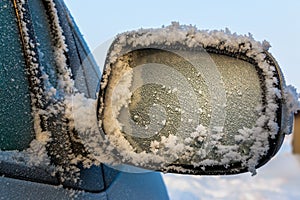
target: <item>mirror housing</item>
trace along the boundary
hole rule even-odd
[[[154,29],[143,29],[118,35],[112,44],[108,52],[98,99],[98,116],[99,124],[119,158],[119,163],[132,165],[148,169],[169,172],[196,174],[233,174],[249,171],[255,174],[255,169],[263,165],[271,159],[279,149],[286,133],[291,133],[293,114],[289,111],[285,102],[285,82],[278,64],[268,51],[269,45],[266,41],[261,43],[254,40],[251,36],[233,34],[228,31],[200,31],[192,26],[182,26],[174,23],[166,28]]]

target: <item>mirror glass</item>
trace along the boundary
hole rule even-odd
[[[254,142],[252,134],[253,130],[257,125],[263,103],[263,93],[262,89],[263,79],[259,74],[256,66],[246,61],[229,56],[201,51],[172,51],[150,48],[144,48],[131,51],[119,57],[111,68],[105,95],[105,104],[102,114],[102,126],[106,135],[111,136],[110,140],[123,152],[130,149],[138,155],[142,155],[162,156],[163,166],[174,165],[190,165],[194,167],[218,165],[227,166],[247,160]],[[152,161],[156,166],[151,168],[159,167],[162,163],[157,160]],[[132,157],[127,160],[129,164],[137,164]],[[140,163],[141,158],[135,160]]]

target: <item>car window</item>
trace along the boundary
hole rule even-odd
[[[1,57],[0,80],[1,91],[0,96],[1,103],[0,130],[0,144],[1,150],[27,150],[19,152],[14,151],[0,152],[0,174],[5,176],[28,181],[38,182],[55,185],[61,184],[69,188],[97,192],[103,191],[105,187],[102,166],[92,166],[88,169],[84,168],[80,162],[75,167],[81,174],[75,179],[65,179],[68,174],[68,169],[62,173],[55,171],[56,167],[70,167],[71,165],[66,146],[72,142],[72,151],[80,155],[82,146],[69,138],[69,134],[76,134],[63,130],[55,120],[61,121],[61,114],[40,123],[42,129],[52,133],[52,141],[46,144],[47,153],[45,160],[32,153],[36,147],[35,134],[33,127],[33,123],[31,107],[36,105],[31,105],[30,91],[33,90],[32,95],[45,103],[49,98],[49,102],[35,108],[43,111],[47,110],[47,105],[62,100],[67,92],[59,85],[62,76],[59,65],[63,63],[66,71],[70,68],[73,73],[72,79],[76,81],[76,77],[81,76],[76,72],[82,70],[82,80],[91,69],[91,77],[95,77],[99,82],[99,74],[92,58],[88,60],[89,64],[82,64],[87,58],[89,51],[76,26],[70,17],[63,3],[59,1],[50,2],[35,0],[23,2],[23,8],[17,7],[15,11],[14,1],[6,0],[0,2],[0,17],[1,33],[0,38],[1,44],[0,53]],[[83,81],[83,87],[78,90],[89,96],[95,96],[98,82]],[[56,41],[59,36],[62,42],[69,48],[58,51],[61,44]],[[30,77],[38,80],[36,85],[28,84]],[[32,73],[27,73],[27,69],[33,66],[37,69]],[[32,88],[38,89],[41,94],[36,94]],[[58,90],[53,97],[50,90]],[[62,53],[64,58],[60,60],[58,53]],[[28,142],[21,146],[17,141]],[[58,152],[60,156],[67,156],[61,159],[57,159]],[[29,33],[24,35],[24,28]],[[26,139],[28,132],[31,136]],[[58,36],[58,31],[63,34]],[[68,123],[63,124],[68,128]],[[57,20],[53,23],[53,17]],[[48,98],[43,99],[46,94]],[[82,82],[78,79],[78,83]]]
[[[0,105],[0,150],[22,150],[28,147],[34,136],[33,124],[31,114],[31,106],[28,80],[26,74],[26,69],[25,60],[23,54],[22,44],[19,31],[15,11],[11,0],[2,0],[0,3],[0,60]]]
[[[45,13],[43,2],[39,0],[32,0],[27,2],[30,9],[32,20],[33,25],[36,36],[36,40],[38,44],[37,48],[40,64],[43,69],[47,75],[49,79],[50,84],[54,87],[56,87],[57,83],[56,84],[57,76],[55,66],[56,65],[55,61],[55,57],[52,43],[51,30],[48,23],[48,18],[46,12]]]

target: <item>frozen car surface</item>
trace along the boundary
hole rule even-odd
[[[258,42],[250,35],[238,35],[227,30],[199,30],[193,26],[181,25],[175,21],[169,26],[153,29],[144,29],[122,33],[116,36],[107,53],[102,76],[63,0],[5,0],[0,3],[0,23],[1,27],[0,42],[0,153],[1,197],[5,199],[66,199],[71,198],[94,199],[168,199],[167,193],[160,174],[142,169],[167,172],[200,175],[224,175],[248,172],[256,175],[256,169],[264,165],[277,153],[286,135],[292,131],[293,116],[299,107],[298,98],[286,84],[278,63],[269,52],[270,44],[266,41]]]
[[[81,155],[88,155],[81,143],[76,140],[76,133],[73,129],[66,114],[65,97],[74,92],[75,87],[77,92],[84,93],[86,97],[94,99],[98,90],[101,74],[66,6],[62,0],[32,0],[28,1],[16,0],[2,0],[0,4],[0,25],[1,29],[0,40],[0,150],[0,195],[1,199],[68,199],[76,197],[83,199],[168,199],[166,189],[159,173],[146,173],[138,174],[121,172],[110,168],[102,164],[96,165],[90,164],[89,168],[83,168],[84,163],[77,161]]]

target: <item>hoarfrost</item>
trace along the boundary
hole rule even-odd
[[[260,159],[269,151],[268,137],[274,138],[278,133],[280,127],[277,123],[276,117],[278,108],[277,100],[287,96],[282,92],[285,82],[279,82],[276,76],[277,71],[276,64],[268,61],[270,55],[266,51],[270,48],[270,44],[266,41],[260,42],[255,41],[252,35],[239,35],[235,33],[231,33],[228,29],[219,31],[215,30],[211,31],[206,30],[202,31],[193,26],[187,26],[174,22],[169,26],[159,29],[141,29],[137,31],[126,32],[117,36],[110,49],[109,56],[106,61],[105,72],[101,85],[101,89],[105,89],[109,85],[108,82],[110,75],[115,72],[112,67],[117,62],[119,57],[132,50],[144,48],[161,48],[170,49],[178,47],[178,44],[184,48],[212,48],[228,52],[232,54],[241,54],[254,61],[257,66],[262,72],[264,79],[265,89],[264,94],[266,101],[264,105],[257,105],[260,107],[256,124],[253,128],[248,128],[242,127],[234,137],[236,142],[235,144],[222,144],[223,131],[223,127],[209,127],[216,129],[211,132],[208,127],[198,126],[196,131],[192,135],[182,139],[171,134],[167,137],[163,136],[160,141],[155,141],[151,142],[151,151],[146,154],[154,153],[158,156],[163,148],[166,156],[172,149],[173,153],[173,157],[182,158],[189,156],[194,156],[195,160],[194,166],[209,166],[213,164],[224,165],[226,166],[235,160],[243,160],[243,165],[248,167],[249,171],[255,174],[255,167]],[[113,141],[118,145],[132,146],[127,142],[123,142],[124,137],[121,129],[116,129],[109,132],[107,137],[118,137]],[[195,141],[200,142],[205,140],[210,140],[209,145],[202,147],[196,152],[191,152],[190,149],[195,149],[193,145],[202,145],[198,144],[180,146],[180,143],[191,143]],[[244,150],[237,146],[236,144],[242,144],[251,151],[247,154],[242,153]],[[100,95],[100,108],[99,113],[102,113],[104,108],[104,99]],[[215,160],[205,159],[209,154],[215,155]],[[109,126],[108,122],[100,120],[100,125]],[[178,88],[175,88],[169,92],[176,92]],[[244,94],[240,91],[240,97]],[[178,151],[179,155],[174,156]],[[192,119],[187,121],[192,123]],[[112,132],[115,136],[110,135]],[[129,150],[134,148],[126,148]],[[216,150],[212,146],[217,148]]]
[[[300,109],[300,94],[298,94],[296,88],[290,85],[286,87],[285,94],[285,99],[288,110],[287,112],[289,113],[296,114]]]
[[[254,40],[251,34],[247,35],[239,35],[232,33],[227,29],[219,31],[200,31],[194,26],[184,26],[174,21],[170,26],[159,29],[141,29],[137,31],[128,32],[118,35],[112,46],[106,62],[105,71],[102,79],[101,90],[111,87],[108,83],[111,75],[118,73],[127,75],[119,84],[115,93],[110,101],[112,109],[108,111],[97,122],[97,114],[102,113],[104,108],[104,101],[103,96],[99,96],[100,109],[96,112],[97,104],[95,100],[86,98],[83,94],[76,93],[74,82],[71,77],[71,72],[67,65],[65,54],[68,50],[53,0],[44,0],[48,3],[52,18],[51,22],[56,42],[55,56],[59,77],[58,88],[51,87],[48,75],[42,71],[42,79],[49,87],[46,94],[38,93],[32,100],[34,106],[33,113],[35,123],[36,139],[31,143],[31,147],[24,152],[27,156],[27,162],[31,165],[50,165],[45,146],[49,142],[51,133],[43,130],[40,126],[41,122],[40,115],[46,114],[45,110],[39,109],[43,106],[42,96],[46,96],[48,100],[57,96],[63,99],[63,106],[46,108],[50,114],[55,114],[62,110],[70,121],[69,125],[78,132],[79,140],[88,151],[89,157],[85,158],[78,156],[70,155],[73,165],[81,161],[87,168],[92,164],[106,163],[111,164],[129,163],[141,167],[153,169],[170,169],[169,165],[177,161],[188,164],[192,157],[193,167],[204,167],[214,165],[222,165],[227,166],[236,160],[242,160],[244,165],[254,174],[256,165],[269,149],[268,138],[278,135],[279,126],[276,122],[276,113],[278,108],[276,100],[284,97],[291,112],[296,112],[300,107],[293,88],[287,87],[284,93],[278,88],[278,80],[274,78],[276,69],[267,59],[266,52],[271,45],[265,41],[261,43]],[[224,144],[224,127],[206,127],[200,124],[188,135],[183,138],[173,134],[161,136],[159,140],[151,141],[147,150],[137,151],[122,133],[122,124],[117,119],[122,107],[127,105],[132,94],[129,89],[131,82],[132,74],[128,73],[128,66],[119,66],[123,71],[113,70],[112,65],[117,66],[118,58],[127,51],[144,47],[159,47],[164,46],[172,49],[179,44],[186,48],[213,48],[236,54],[243,54],[254,61],[262,72],[264,79],[266,104],[260,106],[259,116],[253,129],[242,127],[234,137],[235,144]],[[28,26],[23,19],[22,29],[26,45],[26,51],[32,60],[31,71],[38,71],[42,68],[36,64],[36,54],[32,49],[36,47],[30,39]],[[169,93],[178,93],[179,87],[168,88]],[[18,5],[21,18],[23,18],[22,0]],[[59,166],[57,171],[76,170]],[[185,172],[189,170],[172,166],[176,171]],[[244,154],[241,146],[246,146],[250,152]],[[163,118],[160,123],[164,126],[169,122]],[[106,126],[107,133],[103,133],[102,126]],[[188,123],[194,123],[193,119],[187,119]],[[183,113],[179,107],[174,110]],[[202,89],[197,92],[202,95]],[[163,84],[162,89],[167,88]],[[36,83],[40,82],[37,78]],[[200,113],[203,110],[199,108]]]
[[[49,76],[44,68],[39,65],[39,57],[43,54],[38,49],[38,44],[36,45],[35,37],[32,33],[33,26],[31,22],[28,18],[30,14],[27,8],[27,3],[23,0],[18,0],[15,5],[18,16],[18,21],[23,41],[25,57],[28,64],[26,70],[31,82],[31,89],[30,87],[31,97],[32,113],[36,137],[31,143],[29,148],[21,152],[12,152],[14,151],[1,152],[1,156],[6,154],[5,158],[1,159],[3,161],[18,163],[21,161],[23,165],[45,168],[53,167],[50,161],[46,147],[51,140],[52,132],[47,129],[48,118],[64,113],[64,105],[58,102],[67,95],[73,93],[75,89],[70,70],[67,65],[67,60],[65,56],[65,52],[68,51],[60,24],[55,6],[54,1],[50,0],[44,0],[49,6],[49,14],[51,17],[51,24],[53,40],[55,40],[55,59],[59,75],[57,84],[59,88],[54,88],[49,81]],[[73,154],[69,156],[72,158]]]

